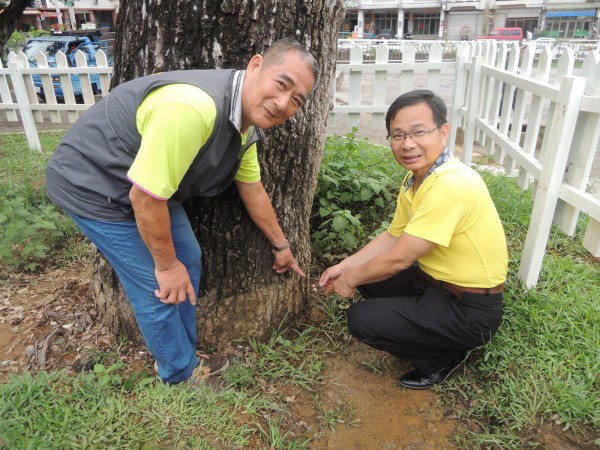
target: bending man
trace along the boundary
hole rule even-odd
[[[293,39],[275,42],[263,55],[253,55],[245,70],[195,70],[170,72],[139,78],[122,84],[84,114],[63,138],[47,168],[47,195],[65,210],[109,261],[122,283],[145,341],[155,360],[159,375],[165,382],[178,383],[205,373],[217,374],[228,366],[227,358],[219,356],[198,360],[195,347],[197,338],[195,306],[201,276],[201,251],[181,202],[194,196],[215,196],[234,183],[250,216],[273,246],[275,256],[274,269],[279,273],[292,269],[303,277],[278,222],[270,200],[260,180],[256,143],[260,139],[259,128],[268,128],[286,122],[307,100],[319,80],[319,69],[312,55]]]

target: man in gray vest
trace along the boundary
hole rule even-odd
[[[155,368],[162,379],[169,383],[200,380],[206,376],[221,373],[228,365],[227,357],[197,357],[195,307],[201,272],[201,250],[182,205],[185,200],[195,196],[215,196],[234,183],[250,216],[272,244],[275,256],[274,270],[281,273],[291,269],[303,277],[277,220],[272,204],[260,180],[256,143],[260,138],[259,128],[265,129],[285,122],[303,105],[318,83],[320,72],[315,60],[298,42],[286,39],[276,42],[262,55],[253,56],[245,70],[196,70],[169,72],[139,78],[119,85],[104,99],[89,109],[73,126],[59,144],[47,168],[47,192],[51,200],[62,207],[110,262],[122,283],[145,341],[156,362]]]

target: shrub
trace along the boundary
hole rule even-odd
[[[343,137],[328,137],[316,188],[311,220],[312,247],[315,254],[330,262],[351,252],[362,246],[373,236],[387,227],[395,209],[398,187],[405,174],[404,169],[396,163],[390,151],[385,147],[356,140],[353,132]]]

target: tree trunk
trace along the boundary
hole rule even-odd
[[[344,12],[341,0],[202,1],[198,2],[184,1],[126,0],[121,3],[118,21],[113,86],[129,79],[162,71],[197,68],[244,68],[252,55],[263,51],[278,38],[291,37],[304,44],[316,58],[322,70],[321,83],[306,105],[287,123],[266,132],[266,138],[259,150],[263,183],[271,197],[282,227],[302,268],[309,274],[311,258],[310,254],[309,221],[315,186],[325,138],[325,126],[331,103],[330,91],[334,80],[338,29]],[[226,350],[231,344],[250,336],[266,339],[277,327],[288,325],[302,316],[307,304],[309,281],[291,273],[279,275],[272,270],[273,257],[269,243],[249,219],[233,186],[222,195],[212,198],[195,198],[185,205],[204,252],[203,276],[198,311],[200,344]],[[114,276],[97,261],[93,278],[93,288],[105,319],[115,331],[127,331],[138,343],[140,338],[131,334],[133,319],[130,312],[124,312],[122,294],[112,292],[119,287]]]
[[[0,57],[5,61],[6,53],[6,45],[14,30],[19,19],[22,15],[25,9],[30,2],[30,0],[14,0],[10,1],[0,0]]]

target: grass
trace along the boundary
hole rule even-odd
[[[45,193],[45,169],[47,161],[61,138],[63,132],[39,133],[43,151],[39,153],[29,150],[24,135],[18,134],[0,134],[0,159],[3,170],[0,174],[0,259],[9,268],[32,271],[45,262],[49,254],[59,255],[63,258],[74,260],[81,256],[83,238],[71,220],[61,211],[47,200]],[[68,252],[60,252],[61,247],[67,247]]]
[[[143,372],[130,373],[121,367],[118,353],[107,357],[91,371],[73,377],[63,371],[15,376],[0,386],[0,441],[8,448],[310,448],[313,436],[297,428],[285,399],[291,389],[298,390],[313,398],[321,434],[341,424],[356,425],[356,412],[361,406],[352,403],[352,393],[339,404],[326,403],[319,398],[319,388],[328,382],[323,376],[323,364],[329,352],[343,352],[351,340],[345,327],[344,312],[350,301],[332,297],[320,301],[316,308],[320,320],[299,326],[297,330],[277,330],[266,343],[249,339],[246,352],[225,375],[223,389],[193,391],[183,386],[165,386]],[[482,172],[504,223],[509,246],[510,262],[503,324],[491,343],[473,352],[466,373],[437,388],[448,408],[455,412],[462,429],[456,439],[460,448],[489,448],[516,449],[537,447],[535,432],[544,423],[581,435],[584,430],[597,438],[600,427],[600,397],[598,393],[600,366],[600,264],[581,245],[586,218],[581,218],[575,237],[569,237],[556,229],[552,230],[538,286],[528,290],[523,287],[516,276],[531,212],[531,193],[519,189],[514,179]],[[374,197],[392,189],[393,181],[381,178],[399,176],[385,155],[376,163],[378,184],[368,182],[368,175],[373,169],[372,159],[361,160],[371,146],[349,139],[329,140],[327,152],[343,152],[346,145],[352,146],[348,156],[356,160],[339,167],[353,169],[356,182],[351,190],[333,179],[333,166],[329,166],[328,190],[334,190],[327,203],[330,213],[346,210],[361,223],[344,222],[343,230],[356,238],[356,244],[382,225],[373,219],[380,214],[387,220],[385,203],[369,211],[368,188]],[[0,163],[5,170],[0,174],[0,185],[42,212],[49,207],[43,196],[43,168],[60,135],[42,133],[43,154],[23,150],[25,139],[23,135],[0,135]],[[56,245],[38,262],[76,260],[86,249],[77,232],[65,225],[61,229],[63,245]],[[319,246],[334,258],[347,251],[346,243],[327,238]],[[328,238],[333,222],[327,212],[321,219],[317,210],[312,227]],[[363,364],[374,373],[390,369],[377,361]],[[343,198],[347,203],[332,205],[332,198]]]

